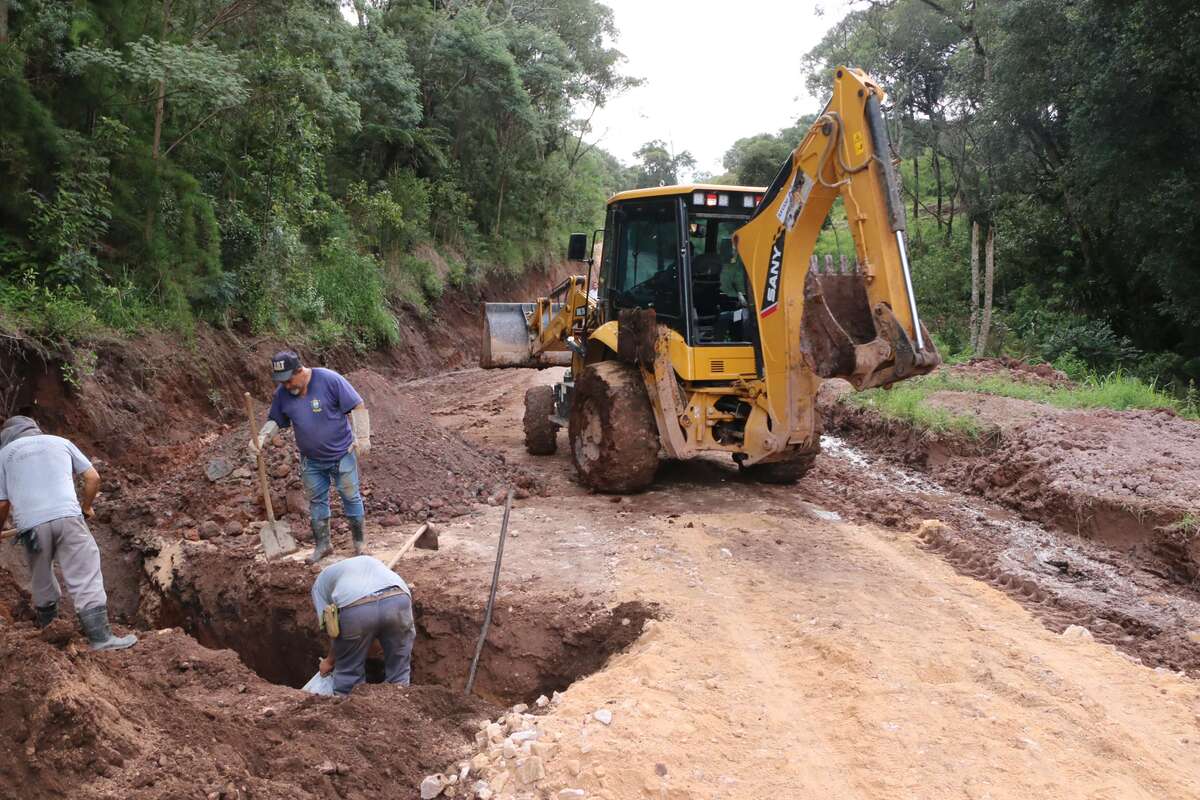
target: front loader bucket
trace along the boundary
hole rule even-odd
[[[940,363],[940,357],[927,330],[921,325],[925,349],[918,352],[912,341],[886,304],[880,303],[874,309],[870,307],[863,274],[856,268],[838,272],[810,268],[806,277],[801,349],[808,364],[818,376],[825,378],[844,378],[858,389],[887,385],[906,378],[929,372]]]
[[[534,354],[535,335],[530,329],[526,316],[536,314],[537,303],[484,303],[484,314],[480,361],[480,366],[487,369],[520,367],[539,368],[570,365],[570,351],[557,351]]]

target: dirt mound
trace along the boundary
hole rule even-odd
[[[372,411],[373,449],[360,468],[368,525],[398,526],[406,519],[446,518],[464,513],[474,504],[488,501],[509,486],[516,486],[520,495],[539,488],[526,470],[506,464],[503,456],[484,451],[436,424],[425,407],[409,396],[404,386],[365,369],[347,375]],[[255,532],[257,523],[264,519],[256,462],[249,455],[246,423],[197,439],[192,446],[193,458],[154,482],[120,471],[108,475],[98,507],[98,527],[108,526],[115,538],[134,542],[141,549],[151,548],[156,537],[236,543]],[[283,431],[266,451],[273,508],[278,517],[288,520],[302,541],[308,539],[308,504],[302,488],[299,460],[290,431]],[[335,513],[335,531],[344,533],[344,522]],[[340,502],[332,492],[335,509]]]
[[[323,698],[264,682],[246,668],[230,650],[208,650],[177,630],[147,633],[132,650],[95,655],[78,636],[57,647],[44,641],[28,623],[0,628],[0,730],[4,739],[0,762],[4,797],[153,798],[199,797],[218,798],[414,797],[422,776],[455,757],[473,735],[479,720],[493,710],[487,704],[440,687],[364,686],[347,699]]]
[[[828,427],[927,471],[943,483],[963,488],[1003,504],[1027,519],[1052,524],[1134,554],[1149,568],[1162,571],[1183,582],[1200,578],[1200,425],[1163,411],[1063,410],[1025,401],[959,392],[938,392],[927,403],[983,421],[989,432],[983,439],[971,439],[960,434],[930,434],[882,417],[872,410],[841,403],[824,404]]]
[[[948,367],[949,371],[956,375],[975,377],[984,377],[999,376],[1023,382],[1057,386],[1068,385],[1072,382],[1066,374],[1045,363],[1033,364],[1007,356],[1002,356],[997,358],[973,358],[966,362]]]

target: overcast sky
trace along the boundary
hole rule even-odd
[[[818,111],[819,100],[806,94],[800,69],[801,59],[846,12],[849,2],[839,0],[601,0],[613,10],[619,34],[616,47],[626,55],[625,73],[646,80],[643,86],[613,100],[593,117],[593,138],[623,162],[633,163],[633,152],[648,140],[663,139],[677,151],[688,150],[697,159],[697,171],[721,174],[723,153],[736,139],[762,132],[776,132],[804,113]]]

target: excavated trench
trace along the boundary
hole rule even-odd
[[[210,552],[175,560],[174,581],[167,587],[156,585],[154,609],[145,617],[154,628],[180,627],[207,648],[234,650],[247,667],[269,682],[300,688],[312,677],[329,641],[318,629],[308,592],[314,575],[302,565],[274,566],[237,564],[229,554]],[[474,694],[499,705],[533,702],[539,695],[565,690],[571,683],[602,668],[610,656],[625,649],[640,635],[645,621],[658,615],[655,607],[630,601],[611,608],[570,595],[548,594],[499,599],[479,664]],[[413,575],[416,637],[413,653],[412,683],[463,689],[483,619],[485,596],[469,597],[450,590],[444,576],[418,572]],[[382,652],[377,649],[367,665],[368,682],[382,681]]]

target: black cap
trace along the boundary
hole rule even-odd
[[[271,362],[272,376],[275,382],[282,383],[290,379],[294,372],[301,368],[301,363],[298,355],[293,351],[282,351],[274,355]]]

